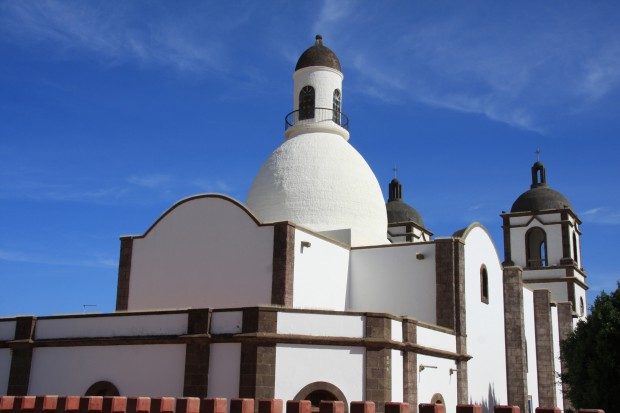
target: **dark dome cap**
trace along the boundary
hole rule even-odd
[[[341,66],[338,58],[332,50],[323,45],[322,39],[322,35],[316,35],[316,40],[314,45],[302,53],[296,65],[295,70],[296,71],[306,67],[317,66],[323,66],[332,68],[342,72]]]
[[[423,219],[417,210],[406,203],[402,199],[402,186],[398,180],[395,178],[390,182],[389,189],[389,197],[386,206],[386,210],[388,219],[388,223],[413,222],[423,227],[424,227]]]
[[[564,195],[557,191],[549,188],[546,179],[546,171],[544,165],[538,161],[532,165],[532,180],[531,189],[520,195],[512,205],[511,212],[522,212],[543,211],[543,210],[572,208],[570,202]]]

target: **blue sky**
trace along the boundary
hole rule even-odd
[[[114,307],[120,234],[141,233],[177,199],[200,192],[225,192],[243,201],[260,164],[283,140],[283,118],[292,108],[292,73],[297,57],[312,44],[316,32],[339,55],[344,71],[343,110],[350,117],[351,143],[362,153],[375,172],[386,193],[393,166],[397,164],[406,200],[418,209],[435,235],[449,235],[473,221],[480,221],[492,232],[501,255],[501,214],[528,187],[535,148],[541,148],[549,183],[568,197],[583,222],[583,255],[592,294],[613,288],[620,277],[616,254],[620,248],[619,142],[620,120],[620,6],[613,2],[331,2],[102,2],[4,1],[0,7],[0,315],[82,312],[84,304],[96,304],[89,311],[110,311]]]

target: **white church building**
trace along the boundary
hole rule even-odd
[[[536,407],[567,407],[557,375],[562,371],[559,343],[585,314],[587,285],[580,252],[581,223],[565,196],[547,186],[545,167],[538,161],[533,165],[531,188],[516,199],[510,212],[502,213],[504,257],[500,256],[487,230],[477,222],[448,236],[435,236],[426,228],[419,213],[403,201],[401,182],[395,179],[389,184],[388,203],[370,166],[351,144],[347,117],[342,113],[343,73],[338,58],[317,35],[315,44],[300,56],[293,75],[293,110],[286,118],[284,140],[260,168],[245,203],[221,194],[199,194],[176,202],[142,234],[121,237],[116,313],[0,318],[0,395],[92,395],[232,397],[324,400],[375,401],[381,413],[385,401],[445,404],[449,412],[458,404],[478,403],[491,410],[495,404],[519,405],[525,413]]]

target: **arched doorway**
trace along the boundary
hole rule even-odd
[[[345,396],[339,388],[332,384],[327,382],[315,382],[309,384],[300,390],[294,398],[294,400],[309,400],[312,405],[312,412],[314,413],[319,411],[319,406],[321,401],[342,401],[344,405],[344,412],[348,413],[348,403]]]

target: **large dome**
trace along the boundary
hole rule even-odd
[[[246,204],[262,222],[290,221],[318,232],[351,229],[351,242],[352,246],[383,244],[387,243],[387,216],[382,194],[378,181],[369,166],[360,154],[346,141],[338,135],[327,133],[307,133],[288,140],[275,150],[263,165],[253,183]]]

